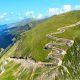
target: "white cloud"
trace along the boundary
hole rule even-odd
[[[5,21],[10,21],[12,19],[8,18],[5,18]]]
[[[35,18],[34,13],[34,11],[28,11],[24,14],[28,17],[30,17]]]
[[[8,14],[6,12],[2,14],[5,16]]]
[[[15,13],[13,12],[9,13],[13,15]]]
[[[6,16],[0,15],[0,19],[4,18]]]
[[[34,14],[34,11],[27,11],[26,14],[26,16],[30,15],[31,13],[31,15]]]
[[[80,9],[80,5],[76,5],[75,8],[76,9]]]
[[[23,17],[19,17],[20,21],[21,20],[25,19]]]
[[[43,16],[40,12],[37,17],[38,19],[42,19],[43,17]]]
[[[49,16],[56,15],[54,14],[59,14],[60,12],[60,8],[49,8],[48,13],[49,11]]]
[[[64,12],[71,11],[72,7],[71,5],[64,5],[63,10],[64,8]]]
[[[4,17],[8,14],[6,13],[4,13],[0,15],[0,19],[6,18]]]
[[[42,19],[43,17],[44,16],[40,13],[36,16],[35,17],[34,11],[28,11],[25,13],[26,17],[33,18]]]
[[[63,5],[63,7],[61,8],[49,8],[48,10],[49,16],[55,15],[58,14],[65,12],[70,11],[72,10],[72,6],[70,5]]]

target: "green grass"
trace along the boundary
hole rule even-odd
[[[42,61],[46,61],[46,57],[49,52],[50,51],[44,50],[44,45],[50,41],[52,41],[45,36],[48,34],[54,32],[56,32],[57,28],[64,27],[62,26],[67,26],[71,24],[75,23],[80,20],[80,13],[79,15],[80,11],[74,11],[66,13],[51,17],[47,19],[43,20],[44,21],[38,24],[31,30],[25,33],[25,34],[22,38],[22,42],[21,42],[19,47],[17,48],[19,48],[15,53],[14,55],[19,56],[17,55],[28,56],[30,53],[34,59]],[[75,32],[77,34],[78,34],[76,30]],[[67,34],[69,34],[68,32]],[[71,34],[73,34],[72,32]]]
[[[36,80],[40,79],[40,78],[43,73],[47,76],[42,78],[44,78],[44,80],[45,80],[51,76],[53,71],[56,72],[54,71],[58,68],[60,72],[64,72],[62,73],[64,74],[60,73],[60,75],[56,76],[56,79],[59,80],[79,80],[80,72],[80,63],[79,65],[80,59],[80,53],[79,55],[80,49],[80,39],[78,38],[76,38],[75,41],[74,45],[70,48],[68,49],[67,53],[64,57],[63,64],[62,65],[66,67],[68,69],[69,73],[66,72],[62,66],[60,67],[55,67],[57,68],[53,67],[49,67],[37,68],[36,69],[33,73],[33,68],[27,68],[29,69],[22,67],[21,69],[20,64],[16,64],[13,62],[12,61],[8,63],[5,67],[5,72],[4,73],[0,75],[0,80],[17,80],[15,79],[24,80]],[[78,50],[76,49],[79,48]]]
[[[46,34],[52,33],[57,31],[57,29],[61,27],[70,25],[75,23],[79,21],[80,21],[80,11],[73,11],[71,12],[70,12],[58,15],[57,16],[53,16],[49,18],[44,20],[40,23],[36,25],[33,29],[26,32],[21,36],[21,39],[17,48],[17,44],[16,42],[14,46],[13,46],[4,54],[0,60],[0,66],[1,64],[5,58],[9,57],[13,55],[17,57],[20,56],[24,56],[22,57],[29,56],[31,54],[32,57],[38,61],[38,60],[41,61],[46,61],[46,58],[47,54],[51,51],[49,50],[44,50],[44,45],[50,41],[52,40],[48,38],[47,39]],[[29,69],[23,67],[21,68],[20,64],[17,64],[11,61],[11,62],[8,63],[5,67],[5,71],[4,73],[0,75],[0,80],[17,80],[15,79],[24,80],[37,80],[37,78],[41,76],[41,75],[47,71],[47,72],[50,71],[52,72],[54,69],[54,67],[50,67],[38,68],[33,72],[33,68],[29,68]],[[67,67],[68,71],[69,69],[70,75],[67,73],[61,68],[63,67],[58,68],[63,71],[64,74],[60,74],[60,76],[55,79],[58,80],[69,80],[67,79],[72,80],[78,80],[80,72],[80,67],[79,67],[80,65],[78,65],[80,61],[80,53],[79,55],[80,50],[78,52],[77,49],[78,46],[79,48],[80,49],[80,39],[78,42],[77,40],[77,45],[75,41],[74,45],[70,48],[68,49],[67,53],[69,53],[64,56],[63,66]],[[72,28],[67,29],[64,33],[59,34],[56,36],[70,39],[72,39],[76,40],[75,39],[77,36],[79,39],[80,33],[80,25],[77,26]],[[49,77],[53,74],[51,74],[47,76],[49,76]],[[69,61],[71,64],[71,65],[68,63]],[[64,47],[65,46],[61,47],[64,48]],[[66,46],[65,48],[67,48]],[[75,71],[76,69],[76,73]],[[46,80],[45,78],[44,80]]]
[[[67,50],[67,54],[64,56],[64,60],[63,60],[63,66],[65,66],[67,68],[68,72],[63,69],[61,69],[61,72],[63,72],[63,74],[61,73],[59,77],[59,80],[79,80],[80,79],[80,64],[79,63],[80,63],[80,38],[78,37],[75,39],[74,45],[70,48]],[[70,72],[68,73],[68,72]]]
[[[39,67],[35,69],[35,71],[32,70],[35,68],[25,68],[20,66],[20,64],[15,63],[12,61],[10,61],[10,63],[9,61],[7,65],[5,65],[5,72],[2,74],[0,74],[0,80],[17,80],[15,79],[22,80],[37,80],[37,78],[39,78],[43,73],[47,72],[51,69],[52,71],[52,67],[42,67],[44,68]]]
[[[63,37],[64,39],[64,37],[69,39],[73,39],[73,40],[78,36],[80,35],[80,25],[77,25],[77,26],[67,29],[65,32],[57,35],[59,37]]]
[[[17,71],[19,66],[21,65],[17,64],[13,63],[15,62],[9,62],[5,67],[5,72],[2,74],[0,74],[0,80],[16,80],[16,76],[14,75],[16,71]]]

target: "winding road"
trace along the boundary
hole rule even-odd
[[[70,24],[72,25],[62,27],[57,29],[58,32],[48,34],[47,37],[51,39],[55,39],[56,41],[55,43],[54,40],[52,43],[52,41],[46,44],[45,47],[46,50],[51,49],[52,51],[48,54],[47,59],[52,59],[52,63],[58,65],[56,66],[60,66],[62,63],[62,59],[55,57],[55,55],[60,55],[58,54],[65,55],[66,53],[66,51],[62,49],[56,47],[58,46],[62,46],[67,45],[69,47],[71,47],[73,45],[74,41],[74,40],[67,39],[63,38],[60,38],[56,37],[56,34],[59,34],[65,32],[65,30],[71,27],[74,27],[80,24],[80,20],[79,22],[74,23],[76,24]],[[45,64],[48,65],[49,65],[49,63]],[[62,41],[60,42],[56,42],[59,41]]]
[[[72,25],[62,27],[57,29],[57,32],[51,33],[47,35],[46,36],[51,39],[55,39],[56,41],[55,42],[53,41],[50,42],[44,45],[46,46],[44,47],[46,50],[51,49],[51,52],[47,55],[47,59],[51,59],[51,62],[36,62],[33,60],[29,58],[27,59],[23,59],[9,58],[15,62],[23,64],[22,65],[22,66],[29,65],[26,67],[34,66],[32,67],[37,66],[43,66],[41,65],[46,66],[60,66],[62,63],[62,59],[61,59],[58,57],[57,56],[60,55],[64,56],[66,53],[66,51],[60,48],[57,48],[57,46],[63,46],[68,45],[66,46],[71,47],[73,45],[74,41],[74,40],[67,39],[63,38],[60,38],[56,37],[56,34],[59,34],[65,32],[65,30],[71,27],[74,27],[80,24],[80,20],[79,22],[74,23],[76,24],[70,24]],[[57,41],[61,41],[62,42],[57,42]],[[54,55],[58,55],[56,56]]]
[[[53,41],[50,42],[44,45],[46,46],[44,47],[46,50],[51,49],[51,52],[47,55],[47,59],[51,59],[51,62],[36,62],[33,60],[29,58],[27,59],[22,59],[12,58],[8,58],[5,60],[3,62],[0,68],[2,74],[5,70],[5,66],[8,62],[9,61],[14,61],[15,63],[19,63],[24,67],[29,67],[27,68],[31,67],[35,67],[35,68],[39,66],[43,66],[41,65],[46,66],[61,66],[62,64],[62,59],[54,55],[63,55],[63,57],[66,53],[66,51],[60,48],[57,48],[57,46],[61,46],[68,45],[66,46],[71,47],[73,45],[74,41],[74,40],[67,39],[63,38],[60,38],[56,37],[56,34],[59,34],[65,32],[65,30],[71,27],[74,27],[80,24],[80,20],[79,22],[74,23],[76,24],[70,24],[72,25],[62,27],[57,29],[58,32],[51,33],[46,36],[51,39],[55,39],[55,42]],[[61,41],[62,42],[57,42],[57,41]]]

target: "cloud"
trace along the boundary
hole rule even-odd
[[[31,18],[42,19],[43,17],[44,16],[40,13],[37,15],[34,14],[34,11],[27,11],[25,14],[26,17]]]
[[[12,19],[8,18],[5,18],[5,21],[10,21]]]
[[[63,10],[65,11],[63,12],[71,11],[72,10],[72,6],[70,5],[64,5]]]
[[[19,17],[20,21],[21,20],[25,19],[23,17]]]
[[[5,16],[8,14],[6,12],[2,14]]]
[[[27,11],[25,14],[26,16],[31,15],[35,14],[34,13],[34,11]]]
[[[9,13],[13,15],[14,13],[15,12],[11,12]]]
[[[34,13],[34,11],[28,11],[24,14],[28,17],[30,17],[35,18]]]
[[[38,19],[42,19],[43,17],[43,16],[40,12],[37,17]]]
[[[0,15],[0,19],[6,18],[4,17],[8,14],[6,13],[4,13]]]
[[[70,5],[63,5],[63,7],[61,8],[49,8],[48,10],[49,16],[55,15],[58,14],[65,12],[71,11],[72,10],[72,6]]]
[[[80,9],[80,5],[76,5],[75,8],[76,9]]]
[[[54,14],[59,14],[60,12],[60,8],[49,8],[48,13],[49,11],[49,16],[56,15]]]
[[[2,19],[6,16],[1,15],[0,14],[0,19]]]

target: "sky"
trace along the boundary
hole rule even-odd
[[[74,10],[80,10],[80,0],[0,0],[0,24],[4,24],[13,23],[24,19],[25,18],[33,18],[40,19],[51,16],[57,14],[58,14],[69,11]]]

